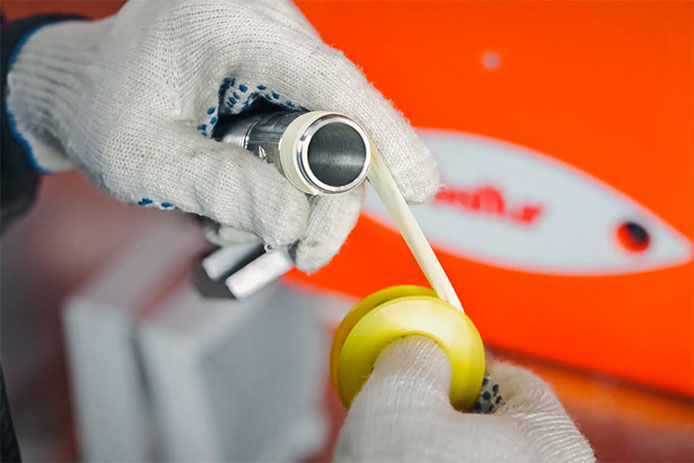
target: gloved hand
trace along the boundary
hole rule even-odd
[[[423,202],[438,190],[438,172],[429,152],[406,122],[341,53],[325,45],[299,11],[287,0],[244,1],[240,0],[168,1],[130,0],[116,16],[101,21],[67,22],[47,26],[32,34],[16,56],[8,78],[8,108],[18,133],[25,141],[36,167],[44,171],[56,171],[78,166],[92,183],[121,200],[166,209],[175,208],[207,217],[242,234],[256,236],[272,247],[299,243],[295,250],[296,266],[308,272],[325,265],[338,250],[357,220],[364,188],[342,196],[309,199],[294,188],[271,166],[247,152],[209,139],[220,113],[237,114],[261,97],[283,106],[340,112],[350,116],[363,127],[384,158],[405,197],[411,202]]]
[[[391,461],[406,462],[527,462],[532,463],[595,462],[591,447],[577,429],[547,384],[529,371],[504,363],[490,363],[486,391],[480,398],[487,413],[460,413],[451,407],[448,394],[451,376],[450,365],[444,353],[433,341],[421,336],[410,336],[388,346],[378,358],[372,374],[353,402],[336,446],[335,460],[339,462]]]

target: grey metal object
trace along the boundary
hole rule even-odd
[[[232,144],[250,150],[265,160],[269,156],[268,162],[278,161],[279,151],[279,143],[289,124],[307,111],[278,111],[280,112],[258,113],[247,116],[242,115],[226,120],[220,120],[218,127],[219,134],[214,137],[222,142]]]
[[[276,111],[236,116],[220,122],[215,130],[215,139],[250,150],[263,159],[273,164],[285,175],[280,157],[280,142],[291,145],[291,153],[300,171],[299,175],[320,194],[333,194],[346,192],[355,188],[365,180],[370,164],[370,146],[364,131],[351,119],[343,115],[335,113],[311,113],[316,115],[307,125],[297,132],[288,132],[288,127],[298,118],[310,112],[306,111],[294,111],[281,110]]]
[[[263,245],[253,243],[222,247],[216,250],[202,259],[199,267],[195,273],[197,286],[203,295],[210,298],[229,297],[239,300],[248,298],[277,279],[293,268],[294,264],[286,249],[266,250]]]

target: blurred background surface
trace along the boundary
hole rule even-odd
[[[589,174],[652,213],[687,240],[690,253],[676,263],[659,264],[652,269],[577,276],[565,271],[530,271],[467,255],[464,246],[438,246],[442,262],[461,291],[464,303],[486,341],[501,356],[528,366],[550,382],[602,461],[694,461],[693,360],[693,274],[691,256],[694,214],[692,3],[665,2],[385,2],[297,2],[326,42],[343,50],[417,127],[451,130],[479,135],[535,150]],[[183,219],[178,214],[119,204],[88,185],[76,172],[45,177],[35,208],[5,235],[2,242],[2,361],[19,438],[26,461],[75,460],[78,448],[71,403],[60,312],[64,300],[152,224],[168,225]],[[309,278],[293,273],[292,280],[336,291],[357,298],[389,284],[423,281],[394,234],[374,214],[364,216],[340,255],[328,268]],[[4,1],[1,8],[9,20],[48,11],[78,12],[97,19],[117,11],[122,1],[60,2]],[[344,414],[328,387],[325,392],[334,436]],[[390,256],[390,265],[377,264],[376,252]],[[330,458],[330,443],[315,459]],[[591,223],[583,223],[577,233],[591,233]],[[575,202],[567,202],[566,209],[581,211]],[[586,207],[600,209],[600,202]]]

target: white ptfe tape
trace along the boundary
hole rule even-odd
[[[430,284],[440,299],[444,300],[463,311],[462,305],[452,285],[425,236],[415,219],[411,210],[402,196],[394,180],[375,147],[371,143],[371,165],[368,177],[369,181],[379,195],[387,210],[404,239]]]

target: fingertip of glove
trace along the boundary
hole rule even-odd
[[[361,186],[348,193],[332,196],[315,197],[311,199],[312,209],[307,227],[306,234],[294,249],[294,256],[296,267],[308,274],[313,273],[329,263],[333,257],[337,254],[357,222],[361,206],[365,193],[365,188]]]
[[[316,258],[312,249],[306,249],[311,247],[311,243],[306,243],[302,242],[297,244],[293,251],[293,257],[296,267],[305,274],[310,275],[316,272],[331,260],[332,256],[324,256],[321,258]]]
[[[391,127],[373,131],[373,141],[405,199],[412,203],[421,203],[425,202],[435,195],[440,187],[440,183],[438,167],[434,157],[430,150],[409,124],[392,109],[393,117]]]
[[[332,259],[339,251],[343,243],[343,237],[325,236],[321,236],[314,233],[309,233],[293,248],[293,257],[297,268],[303,272],[309,275],[314,273],[329,263]]]
[[[309,206],[303,194],[298,197],[292,198],[293,194],[286,196],[271,207],[267,208],[264,212],[258,219],[257,227],[260,235],[265,243],[271,247],[288,246],[298,241],[305,235],[309,212]]]
[[[440,178],[438,168],[432,158],[422,158],[422,160],[410,168],[405,172],[394,174],[394,178],[399,186],[404,197],[409,203],[420,204],[429,201],[438,191],[440,187]]]

